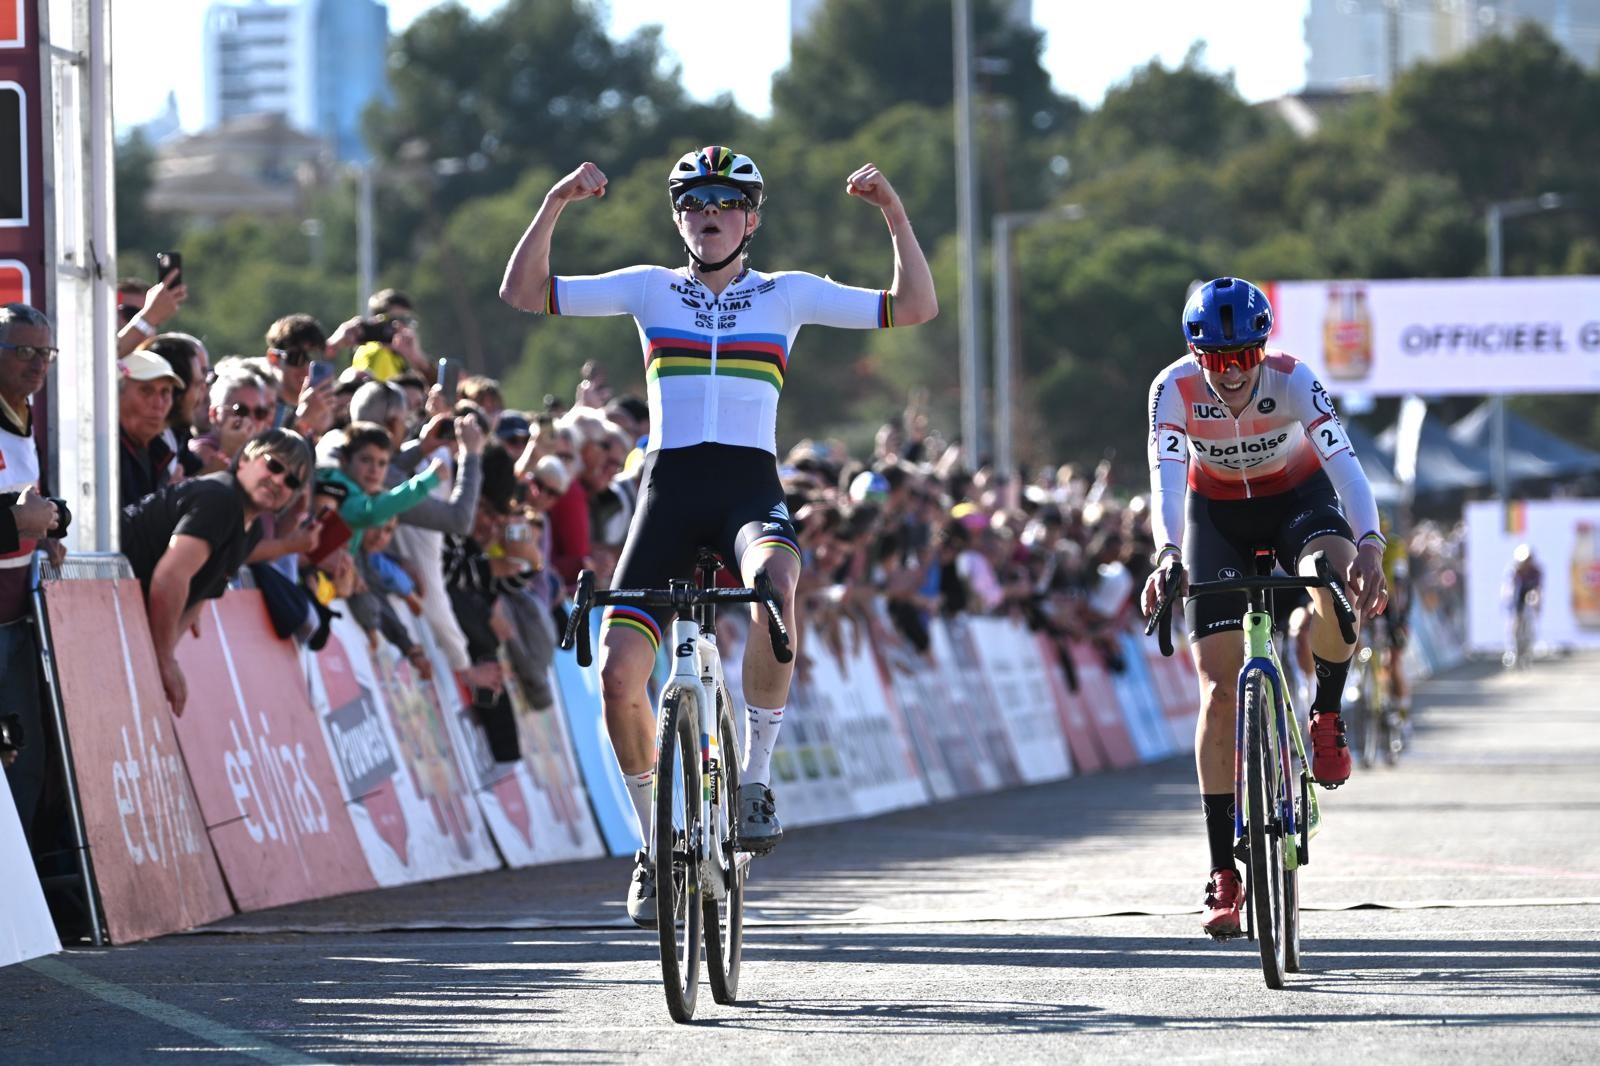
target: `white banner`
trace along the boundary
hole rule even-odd
[[[1311,364],[1330,391],[1386,395],[1413,393],[1424,395],[1600,391],[1600,277],[1526,277],[1367,281],[1299,281],[1268,284],[1267,290],[1277,317],[1269,344]]]
[[[0,967],[57,952],[61,949],[22,830],[11,792],[4,779],[4,771],[0,769],[0,870],[5,870],[5,904],[0,909]]]
[[[995,714],[1006,730],[1022,777],[1030,783],[1058,780],[1071,774],[1070,756],[1047,678],[1042,673],[1039,647],[1019,621],[1007,618],[974,618],[968,621],[978,659],[977,665],[988,680]]]
[[[1526,542],[1542,572],[1540,607],[1534,630],[1534,643],[1570,648],[1600,648],[1600,499],[1527,501],[1514,503],[1509,512],[1498,502],[1474,502],[1466,505],[1466,587],[1468,610],[1468,642],[1474,650],[1500,652],[1507,646],[1509,616],[1503,590],[1515,546]]]

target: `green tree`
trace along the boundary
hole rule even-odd
[[[773,77],[772,104],[776,124],[814,142],[848,139],[864,120],[900,103],[915,103],[939,110],[953,102],[953,20],[949,0],[904,0],[890,5],[872,0],[829,0],[817,9],[806,32],[792,39],[790,65]],[[977,0],[972,4],[974,53],[981,58],[979,92],[1012,100],[1017,121],[1042,131],[1073,122],[1081,109],[1056,95],[1040,62],[1044,38],[1038,30],[1013,23],[995,0]]]

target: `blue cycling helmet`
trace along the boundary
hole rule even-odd
[[[1265,295],[1259,288],[1240,278],[1220,277],[1206,283],[1194,291],[1184,308],[1183,325],[1185,340],[1195,352],[1228,351],[1263,346],[1272,332],[1274,320],[1272,308]]]

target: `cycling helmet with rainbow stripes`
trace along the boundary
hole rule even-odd
[[[684,154],[673,166],[668,179],[669,198],[675,204],[678,197],[685,190],[709,184],[726,184],[742,190],[753,206],[759,208],[764,200],[764,182],[759,170],[750,158],[724,146],[711,145]]]

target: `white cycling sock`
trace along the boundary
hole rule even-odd
[[[651,832],[654,769],[638,774],[624,774],[624,779],[636,812],[641,838],[648,844]]]
[[[747,705],[747,732],[741,783],[755,783],[768,784],[770,779],[770,762],[783,721],[784,708],[768,709]]]

